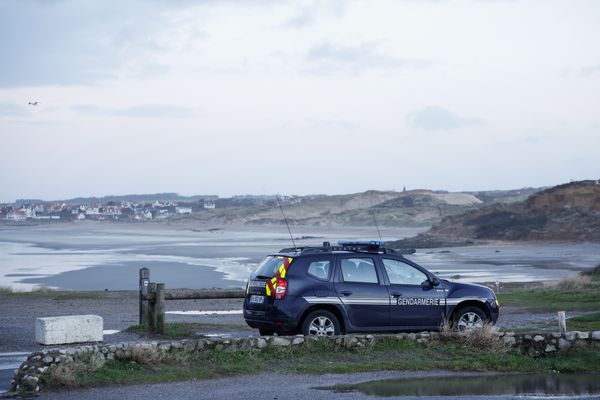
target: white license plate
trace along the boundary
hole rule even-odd
[[[265,297],[260,295],[251,295],[250,299],[250,303],[261,304],[263,304],[265,299]]]

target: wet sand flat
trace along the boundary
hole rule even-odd
[[[47,286],[61,290],[137,290],[138,269],[142,267],[150,267],[152,280],[163,282],[170,288],[242,287],[251,271],[264,256],[292,245],[285,226],[183,226],[164,223],[134,224],[86,221],[78,223],[43,224],[36,226],[0,226],[0,286],[10,286],[16,290],[30,290],[37,286]],[[600,244],[582,243],[499,243],[480,246],[440,249],[420,249],[414,254],[408,257],[443,278],[476,283],[545,281],[563,279],[600,263]],[[326,240],[332,243],[346,239],[376,239],[377,232],[371,227],[293,227],[292,231],[297,245],[320,244]],[[415,228],[382,228],[383,240],[396,239],[417,234],[427,227]]]

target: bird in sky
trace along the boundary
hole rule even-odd
[[[40,103],[37,101],[30,101],[28,104],[32,106],[36,106]]]

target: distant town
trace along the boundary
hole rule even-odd
[[[283,204],[298,204],[305,198],[298,196],[285,196],[267,195],[263,196],[243,195],[229,198],[220,198],[216,196],[206,196],[202,198],[190,200],[154,200],[150,201],[138,200],[114,200],[100,201],[96,199],[76,201],[72,200],[63,201],[19,200],[13,203],[5,204],[0,204],[0,221],[9,222],[40,221],[70,221],[87,220],[138,221],[159,220],[181,215],[189,215],[208,211],[212,209],[246,207],[278,207],[277,198]],[[141,197],[137,195],[131,197]]]

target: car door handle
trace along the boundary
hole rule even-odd
[[[394,298],[398,298],[402,296],[403,295],[399,292],[391,292],[391,296]]]
[[[345,296],[349,296],[354,292],[350,291],[341,291],[341,294]]]

